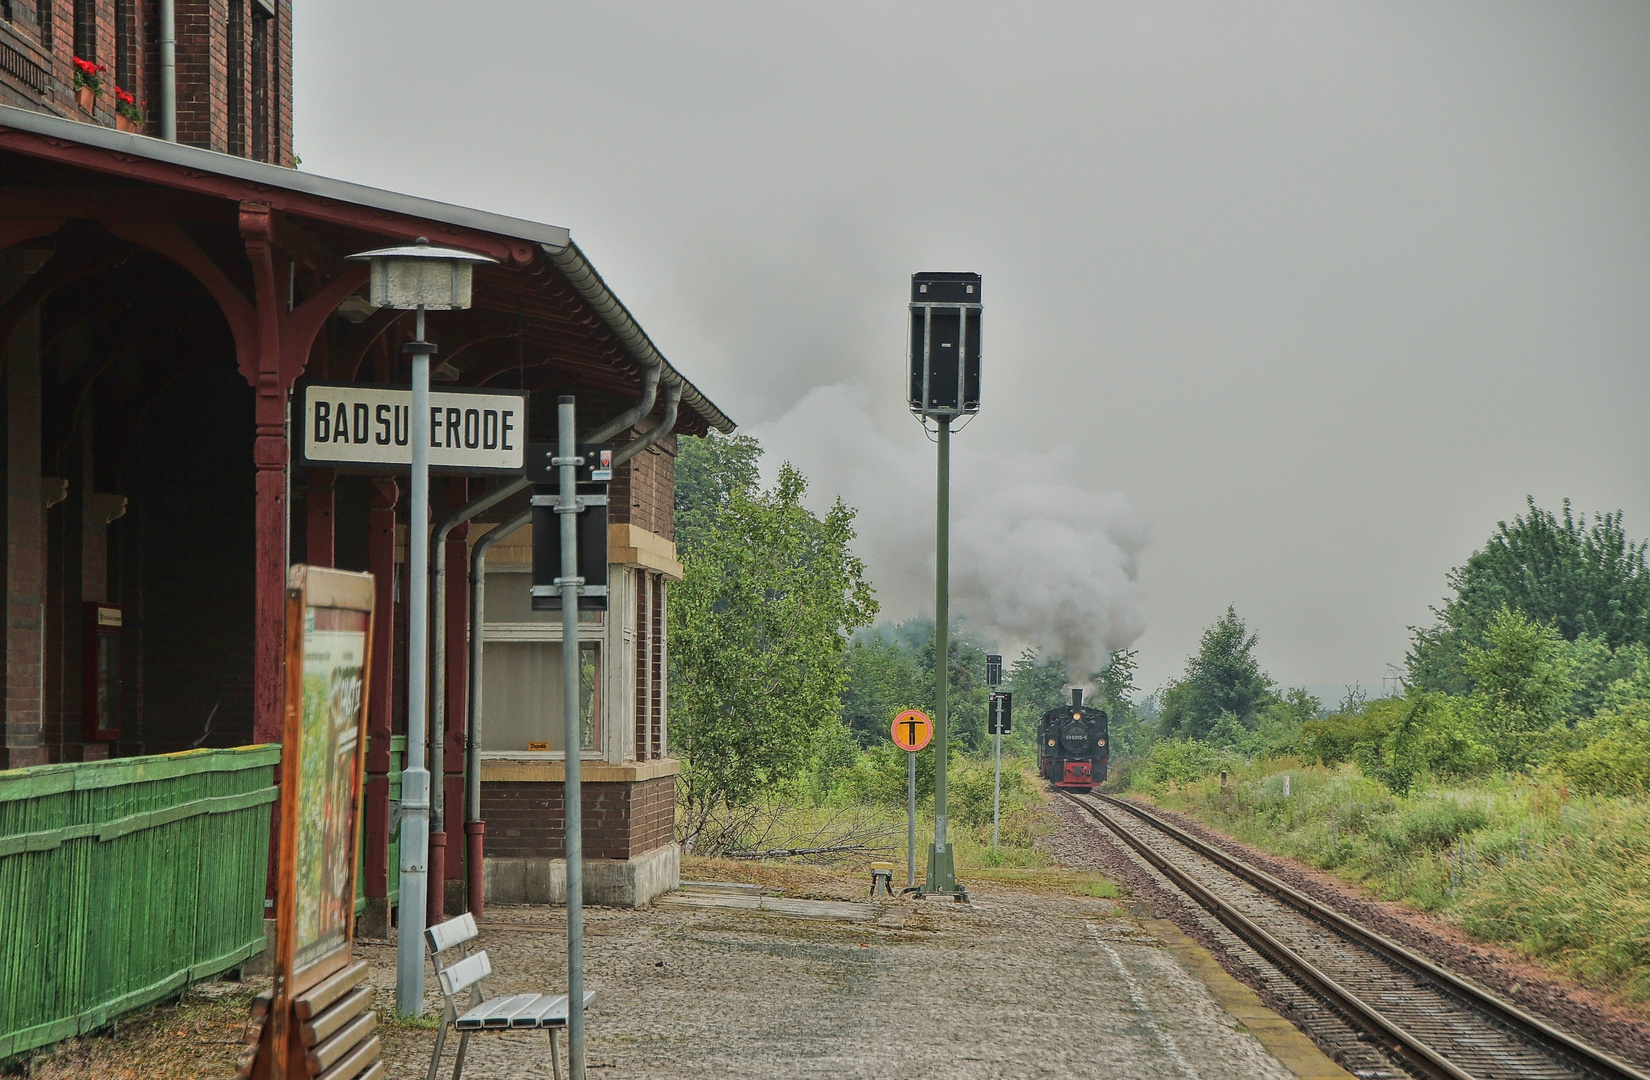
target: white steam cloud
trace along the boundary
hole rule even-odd
[[[980,452],[965,437],[952,440],[951,608],[1010,652],[1025,645],[1066,660],[1078,680],[1106,666],[1112,653],[1130,647],[1144,631],[1136,563],[1148,533],[1134,505],[1120,493],[1087,491],[1074,480],[1075,450],[1062,447],[1047,451]],[[850,384],[813,388],[781,419],[749,429],[764,447],[763,477],[770,484],[781,463],[789,460],[810,478],[810,503],[819,510],[838,495],[859,511],[857,551],[866,561],[885,615],[896,618],[933,610],[935,453],[928,441],[889,439],[872,421],[864,388]]]

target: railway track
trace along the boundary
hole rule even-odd
[[[1650,1080],[1650,1076],[1507,1002],[1283,882],[1136,805],[1108,796],[1061,793],[1116,837],[1196,905],[1205,909],[1282,975],[1324,1003],[1410,1071],[1432,1080]]]

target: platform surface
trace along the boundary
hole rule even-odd
[[[744,900],[737,906],[678,899],[643,910],[587,909],[587,984],[601,993],[601,1005],[589,1016],[591,1075],[650,1078],[707,1077],[1104,1077],[1110,1080],[1281,1080],[1334,1074],[1312,1066],[1313,1049],[1282,1047],[1278,1030],[1267,1033],[1271,1051],[1252,1032],[1262,1018],[1239,1008],[1188,960],[1184,941],[1168,942],[1113,901],[1005,886],[971,885],[971,904],[910,900],[864,905],[876,913],[868,922],[764,909],[751,890],[706,891],[707,898]],[[489,994],[563,984],[565,947],[560,908],[502,907],[486,912],[480,942],[495,960]],[[544,1035],[512,1034],[473,1037],[465,1075],[480,1080],[522,1077],[544,1067]],[[430,1033],[404,1028],[386,1049],[394,1077],[422,1077],[427,1066]],[[393,993],[393,949],[367,948],[386,1001]],[[806,902],[857,907],[847,898]]]

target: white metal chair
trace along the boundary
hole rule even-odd
[[[568,994],[521,994],[487,998],[481,981],[493,973],[485,950],[471,951],[470,944],[479,934],[472,914],[465,913],[425,930],[426,943],[437,973],[444,1004],[427,1080],[436,1079],[448,1027],[460,1034],[452,1080],[460,1080],[469,1037],[475,1031],[500,1031],[545,1030],[548,1035],[553,1078],[560,1080],[561,1074],[555,1034],[568,1024]],[[461,1013],[454,999],[465,990],[470,990],[471,1006]],[[586,1010],[596,1002],[596,992],[588,990],[584,993]]]

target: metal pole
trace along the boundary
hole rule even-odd
[[[177,142],[176,74],[176,25],[174,0],[158,0],[161,133],[163,140]]]
[[[914,866],[914,858],[916,831],[916,754],[908,752],[908,872],[907,888],[915,885]]]
[[[558,450],[559,501],[556,508],[561,531],[561,586],[565,784],[564,799],[568,944],[568,1032],[570,1080],[586,1080],[583,969],[582,880],[582,838],[580,666],[578,630],[578,607],[581,579],[578,574],[575,413],[574,397],[564,394],[558,398]]]
[[[1001,732],[1000,724],[998,730],[995,734],[994,761],[993,833],[992,846],[993,851],[997,851],[999,838],[1000,802],[1001,748]]]
[[[935,749],[935,837],[930,852],[928,880],[924,892],[951,894],[956,891],[951,847],[947,840],[947,768],[949,655],[948,642],[949,530],[949,461],[950,417],[939,417],[938,422],[938,456],[936,534],[936,558]]]
[[[407,1016],[422,1015],[424,1002],[424,952],[422,936],[425,928],[430,796],[430,774],[424,763],[427,722],[428,623],[429,495],[429,357],[434,348],[425,342],[425,311],[419,306],[416,315],[415,340],[407,349],[412,357],[411,462],[407,581],[413,585],[408,590],[408,732],[400,811],[400,884],[397,963],[397,1012]]]

